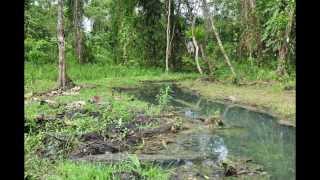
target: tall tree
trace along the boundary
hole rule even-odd
[[[166,38],[167,42],[166,47],[166,72],[170,71],[169,70],[169,63],[170,49],[171,51],[170,44],[171,44],[170,41],[170,23],[171,7],[171,0],[168,0],[168,5],[167,26]]]
[[[163,4],[161,0],[138,0],[137,6],[140,9],[138,22],[136,24],[138,34],[137,35],[139,40],[139,44],[141,48],[140,51],[140,58],[143,59],[146,65],[151,66],[163,66],[163,61],[165,58],[165,54],[160,49],[164,50],[166,45],[165,40],[166,32],[164,34],[166,26],[161,23],[163,12],[166,12],[163,9]],[[141,53],[144,56],[141,58]]]
[[[242,32],[240,42],[240,50],[242,49],[246,50],[249,54],[250,59],[252,60],[254,53],[258,58],[261,54],[261,47],[262,45],[260,27],[260,23],[256,10],[256,0],[242,0],[240,1],[241,7],[241,16]]]
[[[279,51],[279,57],[277,69],[277,73],[281,76],[287,74],[286,68],[285,67],[287,55],[289,50],[289,46],[290,36],[292,30],[292,26],[294,19],[295,10],[296,9],[292,8],[288,18],[289,18],[288,23],[284,32],[284,37],[281,43]]]
[[[58,88],[66,89],[66,88],[72,84],[71,80],[68,77],[66,72],[65,53],[65,48],[64,29],[64,1],[62,0],[58,0],[58,9],[57,28],[57,37],[58,41],[59,59],[59,67],[58,84]]]
[[[195,25],[196,17],[194,17],[192,23],[192,38],[195,49],[195,60],[197,68],[200,74],[203,74],[202,70],[199,63],[198,56],[199,52],[199,48],[198,43],[196,39],[194,29],[195,29]]]
[[[207,57],[205,54],[205,52],[202,44],[199,45],[201,54],[203,59],[205,62],[206,64],[207,62],[209,74],[213,75],[212,74],[214,69],[214,67],[211,62]]]
[[[75,32],[75,49],[77,58],[79,62],[79,63],[83,63],[83,46],[82,48],[83,42],[83,35],[81,29],[82,18],[83,10],[83,3],[79,0],[74,0],[73,7],[73,20]]]
[[[213,21],[213,17],[209,15],[209,11],[208,6],[206,0],[202,0],[202,2],[203,12],[205,17],[211,17],[209,18],[211,26],[218,43],[220,49],[223,55],[225,60],[231,71],[235,79],[236,81],[237,79],[237,75],[234,70],[234,69],[224,48],[218,32],[215,26]]]
[[[279,76],[287,75],[286,62],[291,49],[292,54],[294,54],[294,50],[292,51],[295,42],[290,39],[295,37],[293,29],[295,24],[295,0],[280,0],[282,1],[275,0],[271,0],[266,2],[266,4],[260,4],[260,8],[263,10],[267,20],[264,25],[264,31],[262,40],[263,40],[266,46],[266,50],[269,50],[269,52],[274,54],[277,53],[277,58],[278,62],[276,71]]]

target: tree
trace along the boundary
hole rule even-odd
[[[168,0],[168,8],[167,23],[167,28],[166,39],[167,43],[166,48],[166,72],[170,71],[169,70],[169,60],[170,48],[171,50],[170,45],[170,23],[171,7],[171,0]]]
[[[279,51],[279,57],[277,69],[277,73],[281,76],[287,74],[286,67],[285,69],[286,60],[289,49],[290,33],[291,35],[292,26],[294,18],[294,15],[295,9],[291,9],[291,11],[288,18],[289,18],[286,28],[284,32],[284,37],[281,43],[281,45]]]
[[[288,55],[290,48],[295,43],[291,40],[294,35],[292,32],[293,27],[295,23],[295,0],[284,0],[278,1],[274,0],[266,1],[266,4],[260,4],[260,8],[264,10],[267,21],[264,24],[264,31],[262,39],[266,45],[266,50],[269,50],[270,53],[276,53],[278,62],[276,71],[279,76],[282,76],[287,74],[286,64]]]
[[[163,66],[163,61],[165,58],[165,53],[161,50],[165,50],[166,41],[166,33],[165,25],[162,24],[162,16],[165,11],[163,8],[163,4],[161,0],[138,0],[137,6],[140,10],[138,16],[136,24],[137,36],[140,48],[138,51],[139,53],[139,58],[145,61],[144,64],[148,66]]]
[[[58,88],[66,89],[68,87],[72,85],[72,82],[68,77],[66,73],[65,53],[65,48],[64,29],[64,9],[63,0],[58,0],[58,9],[57,28],[57,37],[58,41],[59,59],[59,67],[58,84]]]
[[[84,10],[84,3],[88,2],[88,0],[67,0],[67,16],[70,22],[72,22],[70,29],[72,29],[74,32],[74,48],[76,57],[79,63],[83,63],[85,58],[85,49],[83,29],[82,25]],[[69,27],[65,28],[68,29],[68,28]]]
[[[83,49],[82,45],[83,35],[81,31],[82,14],[83,10],[82,5],[83,7],[83,3],[80,2],[80,0],[74,0],[73,21],[74,20],[75,38],[75,47],[76,53],[79,63],[83,63]]]
[[[197,67],[198,70],[201,75],[203,74],[202,70],[200,66],[198,58],[199,48],[198,44],[196,39],[194,29],[195,29],[194,25],[195,26],[196,17],[194,17],[192,23],[192,38],[195,49],[195,60]]]
[[[218,32],[215,26],[213,21],[213,17],[211,16],[209,16],[209,11],[208,6],[206,0],[202,0],[202,4],[204,16],[207,17],[211,17],[209,18],[208,18],[210,22],[212,29],[216,38],[218,42],[219,47],[223,55],[225,60],[231,71],[235,79],[236,81],[237,79],[237,74],[236,74],[232,65],[227,54],[226,53],[221,40]]]
[[[252,60],[253,56],[253,54],[256,54],[256,57],[260,57],[261,53],[261,47],[262,43],[261,42],[260,23],[256,10],[256,0],[242,0],[240,1],[241,5],[241,10],[240,17],[242,26],[242,32],[240,42],[240,50],[242,49],[246,50],[249,54],[250,60]]]

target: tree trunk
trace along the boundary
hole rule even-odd
[[[169,72],[169,62],[170,46],[170,24],[171,8],[171,0],[168,0],[168,9],[167,24],[167,39],[166,54],[166,72]]]
[[[286,56],[288,51],[286,43],[284,43],[279,50],[279,56],[277,68],[277,74],[281,76],[285,75],[287,73],[286,70],[285,66],[286,62]]]
[[[206,0],[202,0],[203,4],[203,9],[205,16],[211,17],[209,18],[212,28],[212,29],[216,38],[218,42],[219,47],[223,55],[225,60],[231,71],[235,79],[237,79],[237,76],[231,63],[227,54],[226,53],[222,43],[220,37],[216,28],[213,22],[213,18],[209,15],[209,11],[208,9]]]
[[[75,45],[76,55],[79,62],[79,63],[83,63],[82,48],[83,50],[82,44],[82,40],[81,23],[81,19],[80,4],[79,0],[75,0],[74,3],[74,18],[75,36]]]
[[[243,25],[242,31],[240,39],[241,43],[241,48],[245,48],[245,49],[248,53],[250,57],[250,61],[252,60],[253,56],[251,55],[257,55],[255,56],[259,58],[257,59],[258,61],[260,56],[261,58],[262,52],[262,51],[261,30],[259,29],[260,25],[259,19],[256,13],[256,0],[241,0],[241,21]]]
[[[202,57],[208,65],[209,71],[209,72],[211,75],[213,71],[213,67],[209,59],[206,57],[202,44],[198,45],[200,46],[200,50],[202,55]]]
[[[283,41],[281,46],[279,50],[279,55],[277,69],[277,74],[281,76],[287,74],[286,67],[285,68],[287,55],[288,54],[289,44],[289,39],[292,27],[293,20],[294,18],[294,14],[295,10],[293,8],[292,12],[290,12],[289,18],[290,18],[286,29]]]
[[[199,49],[198,44],[195,37],[194,30],[194,28],[196,19],[194,16],[192,23],[192,37],[195,49],[195,60],[197,67],[198,70],[201,75],[203,74],[202,70],[199,63],[198,56]]]
[[[58,11],[57,34],[58,43],[59,55],[59,67],[58,84],[58,88],[66,89],[69,84],[71,82],[68,77],[66,73],[65,54],[65,49],[64,30],[64,24],[63,5],[63,0],[58,0]]]

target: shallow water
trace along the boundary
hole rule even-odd
[[[233,105],[210,101],[195,94],[185,91],[170,83],[164,84],[149,83],[135,90],[128,92],[137,98],[157,105],[156,95],[159,94],[161,87],[170,86],[172,91],[171,95],[173,98],[170,105],[174,106],[187,120],[194,121],[197,116],[210,117],[218,111],[222,114],[223,122],[229,127],[238,127],[236,128],[224,129],[212,131],[205,129],[200,126],[194,126],[191,131],[177,135],[176,143],[170,145],[168,149],[164,153],[202,153],[205,155],[211,155],[215,161],[222,161],[230,155],[242,157],[246,157],[264,166],[265,170],[271,175],[271,179],[295,179],[295,128],[278,124],[276,119],[270,115],[248,110],[242,107]]]

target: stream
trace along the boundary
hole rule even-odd
[[[170,85],[172,99],[169,104],[177,111],[188,121],[193,122],[193,127],[187,131],[178,134],[175,143],[169,144],[167,149],[159,153],[164,154],[187,154],[194,153],[212,157],[208,160],[202,161],[198,168],[204,171],[209,168],[211,171],[215,164],[224,160],[230,156],[241,157],[245,157],[263,166],[265,170],[271,177],[270,179],[295,179],[295,128],[279,124],[276,118],[264,113],[249,110],[243,107],[231,104],[211,101],[194,93],[182,89],[172,83],[145,83],[137,89],[123,90],[122,92],[130,94],[139,99],[153,104],[157,104],[157,96],[162,88]],[[202,128],[203,125],[195,123],[198,117],[210,117],[218,111],[222,114],[223,123],[231,128],[214,129]],[[217,178],[223,172],[215,171]]]

